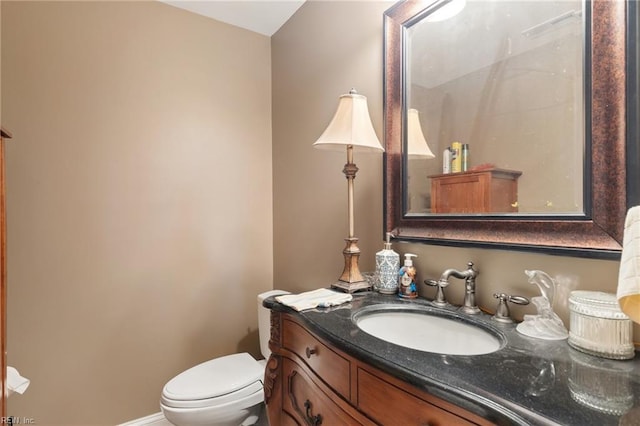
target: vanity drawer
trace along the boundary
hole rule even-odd
[[[358,396],[358,408],[376,422],[385,425],[421,425],[438,426],[471,425],[478,424],[467,420],[415,396],[362,369],[358,369]]]
[[[329,426],[338,425],[363,425],[359,421],[352,417],[331,400],[311,379],[303,369],[288,358],[283,358],[283,411],[300,425],[325,425]]]
[[[284,319],[283,324],[283,333],[282,337],[283,347],[295,353],[326,383],[338,393],[348,400],[350,399],[350,365],[349,361],[332,350],[294,321]]]

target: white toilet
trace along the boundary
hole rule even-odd
[[[268,343],[270,336],[270,311],[262,306],[262,302],[268,297],[288,293],[280,290],[273,290],[257,295],[260,345],[264,360],[256,360],[246,352],[225,356],[208,361],[186,370],[169,381],[163,388],[160,404],[165,418],[173,424],[179,426],[203,426],[208,425],[227,426],[251,425],[257,422],[263,406],[263,381],[266,362],[270,354]]]

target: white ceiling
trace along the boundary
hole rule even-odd
[[[269,36],[273,35],[302,5],[305,0],[159,0],[165,3],[236,26]]]

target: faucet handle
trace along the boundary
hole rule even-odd
[[[432,303],[437,306],[443,307],[448,305],[444,292],[444,288],[448,286],[449,282],[446,280],[441,279],[439,280],[428,279],[423,282],[430,286],[438,287],[437,288],[436,296]]]
[[[529,300],[525,297],[521,296],[511,296],[504,293],[495,293],[493,296],[499,300],[495,315],[491,318],[494,320],[505,323],[512,323],[514,322],[510,315],[510,311],[507,302],[509,302],[521,305],[525,305],[529,304]]]
[[[443,288],[448,286],[449,284],[448,280],[442,279],[438,280],[430,279],[426,279],[425,281],[424,279],[424,283],[430,286],[436,286],[443,287]]]

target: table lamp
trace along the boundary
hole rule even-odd
[[[344,258],[344,267],[341,277],[331,287],[341,291],[350,293],[361,290],[371,290],[371,284],[364,279],[359,269],[358,262],[360,254],[360,250],[357,245],[358,240],[354,234],[354,203],[353,199],[354,187],[354,180],[358,169],[353,161],[353,150],[366,151],[385,151],[376,135],[369,115],[366,97],[352,89],[349,93],[340,96],[338,107],[334,116],[325,131],[313,145],[315,148],[326,149],[346,149],[347,155],[347,162],[344,167],[343,172],[346,176],[348,187],[348,210],[349,232],[343,252]]]

